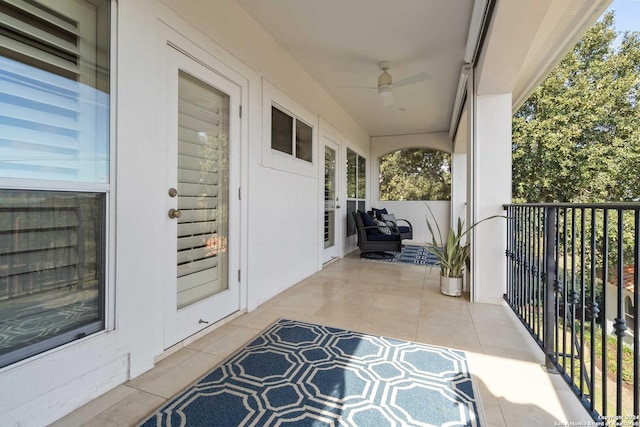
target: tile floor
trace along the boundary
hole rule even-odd
[[[581,422],[573,425],[590,425],[591,419],[560,376],[546,373],[542,368],[544,355],[507,306],[471,304],[467,298],[446,297],[439,293],[437,270],[426,267],[361,260],[355,253],[327,266],[320,272],[300,282],[249,313],[241,315],[158,362],[153,369],[92,401],[57,422],[53,426],[133,426],[172,396],[200,377],[230,354],[279,318],[288,318],[465,350],[479,389],[483,426],[504,427],[550,426]]]

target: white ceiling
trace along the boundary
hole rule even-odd
[[[407,134],[429,132],[448,131],[453,107],[453,103],[464,55],[474,0],[239,0],[241,5],[298,61],[371,136]],[[377,79],[381,72],[378,67],[379,61],[391,61],[390,72],[395,82],[426,71],[432,78],[419,83],[393,89],[394,104],[386,108],[375,89],[344,88],[344,86],[377,86]]]

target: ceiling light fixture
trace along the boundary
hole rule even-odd
[[[382,97],[389,97],[392,95],[392,91],[391,87],[387,85],[388,86],[379,86],[378,89],[378,95]]]

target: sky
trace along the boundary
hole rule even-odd
[[[609,7],[608,10],[615,10],[615,26],[617,31],[640,31],[640,0],[614,0]]]

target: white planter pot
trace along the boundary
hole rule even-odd
[[[463,280],[462,278],[457,278],[442,276],[440,276],[440,289],[443,294],[450,296],[460,296],[462,292],[462,288]]]

